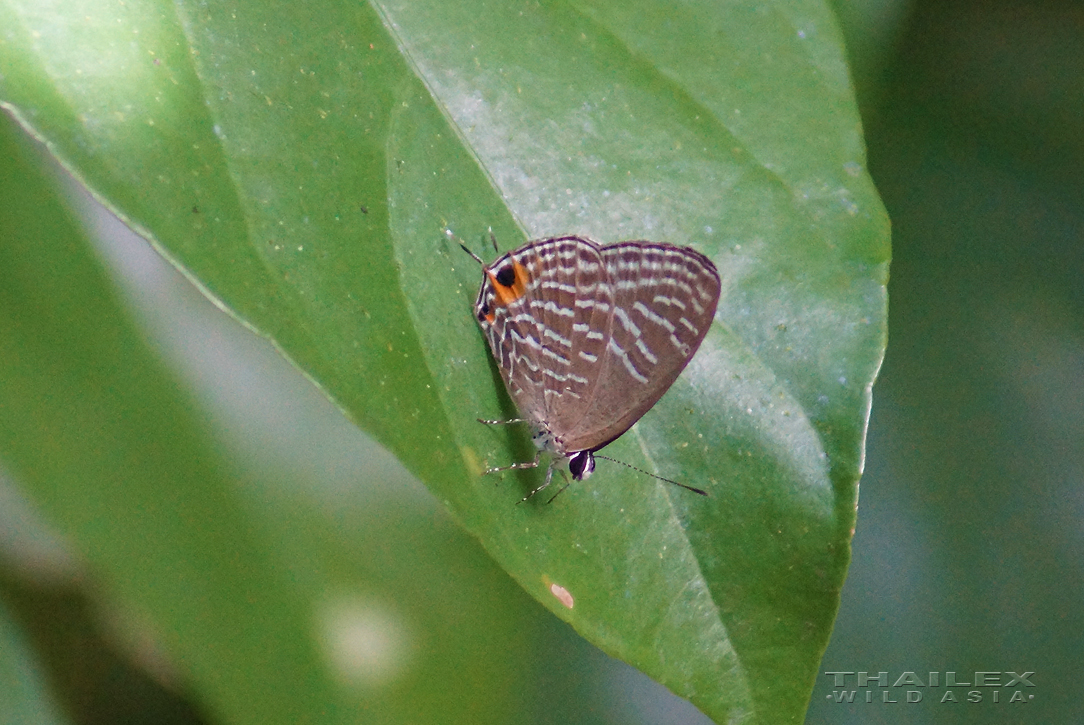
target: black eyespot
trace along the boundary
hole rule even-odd
[[[513,265],[508,265],[498,271],[495,276],[498,283],[505,287],[511,287],[515,281],[515,271]]]
[[[491,311],[490,304],[487,302],[482,305],[478,316],[479,320],[485,320],[489,315]]]

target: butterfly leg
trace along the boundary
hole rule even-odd
[[[505,420],[483,419],[478,418],[478,422],[488,425],[500,425],[524,423],[529,423],[530,421],[526,419],[509,419]]]
[[[552,464],[548,467],[544,482],[539,486],[530,492],[522,499],[517,503],[521,504],[527,501],[540,491],[544,489],[550,485],[553,475],[554,467]],[[537,465],[537,457],[535,462]]]
[[[483,475],[487,475],[493,473],[514,470],[519,470],[535,468],[539,465],[541,454],[540,450],[533,461],[516,463],[507,466],[495,467],[486,469]]]
[[[571,482],[568,477],[568,476],[562,468],[561,472],[564,477],[565,481],[565,485],[556,492],[553,497],[551,497],[547,503],[547,505],[552,503],[558,496],[568,488]]]

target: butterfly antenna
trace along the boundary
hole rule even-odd
[[[461,248],[477,262],[483,267],[485,267],[485,263],[481,258],[465,245],[463,241],[449,229],[445,228],[445,234],[451,239],[458,243]]]
[[[651,477],[677,486],[703,496],[708,497],[709,495],[706,491],[663,477],[651,473],[632,465],[619,460],[597,454],[593,454],[595,458],[601,459],[617,463],[631,469]]]

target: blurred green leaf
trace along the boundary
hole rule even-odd
[[[180,666],[185,679],[226,722],[353,721],[345,712],[365,711],[372,722],[434,721],[502,724],[522,708],[522,691],[532,674],[520,666],[536,629],[524,619],[523,598],[468,539],[412,496],[403,501],[405,473],[349,440],[339,442],[363,461],[344,472],[356,491],[338,492],[329,475],[318,492],[305,476],[254,470],[239,458],[224,462],[207,415],[177,394],[175,377],[160,367],[127,320],[76,233],[11,134],[7,118],[0,118],[5,158],[15,160],[3,167],[0,258],[12,283],[1,297],[8,324],[0,330],[0,454],[38,503],[73,538],[95,574],[113,586],[103,609],[118,618],[115,635],[141,643],[161,636],[170,664]],[[57,650],[76,680],[88,686],[87,657]],[[227,330],[203,330],[221,346]],[[296,443],[321,445],[300,431]],[[266,711],[245,702],[271,699]],[[145,630],[143,612],[152,615],[153,631]],[[44,366],[33,365],[43,357],[63,362]],[[471,694],[492,688],[483,702]]]
[[[7,65],[0,96],[89,187],[224,307],[271,340],[355,420],[397,454],[528,591],[598,646],[642,669],[719,721],[749,716],[764,722],[800,721],[832,624],[848,560],[870,391],[884,349],[888,224],[869,179],[838,32],[826,6],[753,3],[625,6],[606,2],[495,7],[478,2],[232,6],[135,2],[106,11],[94,5],[63,10],[10,0],[0,6],[0,57]],[[531,237],[576,232],[607,242],[637,237],[695,245],[714,259],[725,281],[717,323],[686,373],[636,428],[606,451],[625,461],[711,491],[708,500],[611,465],[554,502],[513,505],[542,473],[511,476],[496,490],[481,469],[532,455],[523,432],[494,432],[473,421],[513,412],[469,310],[480,278],[476,265],[441,234],[445,224],[481,249],[488,226],[507,249]],[[573,595],[573,608],[559,603],[553,585]]]
[[[0,265],[5,280],[0,292],[0,449],[16,477],[30,487],[36,501],[73,535],[101,573],[125,598],[153,612],[169,645],[211,704],[237,722],[303,721],[313,712],[335,712],[337,697],[311,639],[295,635],[312,629],[309,613],[267,555],[268,546],[236,499],[229,465],[219,459],[191,402],[178,392],[172,375],[165,372],[120,310],[112,289],[75,226],[4,122],[2,157],[7,159],[0,182],[6,212],[0,216]]]
[[[40,667],[27,646],[21,628],[11,617],[4,603],[0,600],[0,681],[5,685],[0,690],[0,725],[59,725],[68,721],[60,716],[55,702],[51,699]]]

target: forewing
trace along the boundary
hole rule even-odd
[[[555,445],[562,453],[561,434],[568,422],[579,420],[588,406],[605,344],[603,332],[591,332],[591,326],[604,327],[610,304],[595,305],[592,297],[582,297],[581,290],[609,299],[608,286],[599,284],[604,275],[604,266],[597,245],[576,236],[533,241],[487,266],[475,310],[510,394],[523,416],[555,433]]]
[[[483,270],[484,278],[475,307],[476,317],[486,337],[507,389],[523,417],[536,423],[543,423],[545,416],[544,378],[541,365],[539,321],[532,318],[528,313],[530,299],[527,293],[527,271],[515,262],[510,252],[501,257]]]
[[[624,242],[601,248],[601,256],[613,300],[606,340],[593,399],[578,421],[569,427],[564,441],[567,450],[593,450],[605,445],[622,434],[656,403],[683,370],[701,343],[713,319],[720,291],[719,276],[710,260],[695,250],[647,242]]]
[[[546,361],[551,367],[546,370],[545,409],[546,426],[555,434],[555,443],[559,450],[574,450],[565,445],[566,433],[582,418],[593,401],[605,348],[612,300],[612,293],[599,247],[591,241],[577,237],[564,237],[535,242],[523,251],[533,262],[525,260],[529,273],[536,277],[538,284],[531,293],[530,310],[541,322],[539,332]]]

